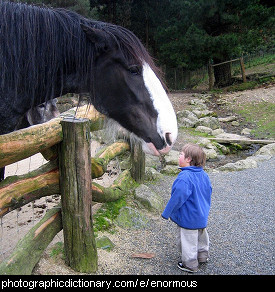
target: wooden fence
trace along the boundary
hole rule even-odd
[[[127,190],[127,184],[132,175],[128,169],[122,172],[111,186],[107,187],[91,182],[92,179],[103,175],[110,160],[126,151],[131,150],[133,165],[132,170],[139,169],[134,179],[138,181],[142,180],[144,173],[144,159],[144,155],[136,145],[132,150],[126,141],[118,141],[108,146],[91,158],[90,151],[90,132],[97,130],[103,125],[104,116],[99,113],[91,106],[85,106],[63,113],[62,117],[54,119],[46,123],[0,136],[0,168],[40,152],[49,162],[37,169],[26,174],[8,177],[0,183],[0,218],[11,211],[39,198],[55,194],[61,194],[61,206],[48,211],[41,221],[32,228],[24,238],[20,240],[9,258],[0,263],[0,274],[30,274],[47,246],[58,232],[63,229],[64,239],[65,262],[77,271],[90,273],[97,271],[97,254],[93,232],[91,208],[92,201],[97,202],[104,202],[118,200]],[[137,150],[139,155],[141,159],[137,159]]]
[[[215,77],[214,76],[214,67],[223,66],[221,65],[229,64],[231,68],[233,62],[239,62],[241,75],[242,75],[242,79],[245,84],[246,80],[245,69],[244,64],[243,57],[239,57],[241,58],[234,59],[216,64],[213,64],[209,63],[208,67],[209,85],[209,90],[212,90],[214,86]],[[231,73],[230,71],[230,75],[231,77]]]

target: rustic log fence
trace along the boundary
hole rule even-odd
[[[84,106],[62,114],[61,118],[56,118],[46,123],[0,136],[0,168],[40,152],[49,161],[37,169],[23,175],[11,176],[0,182],[0,218],[11,211],[39,198],[55,194],[61,194],[61,206],[47,212],[43,219],[32,228],[24,238],[20,240],[11,255],[0,264],[0,274],[30,274],[45,249],[59,231],[63,228],[65,260],[74,270],[88,273],[97,271],[97,254],[93,232],[91,208],[92,201],[97,202],[115,201],[127,192],[128,181],[133,177],[138,181],[142,181],[144,174],[144,155],[138,146],[134,146],[131,157],[134,165],[131,170],[126,170],[120,174],[110,187],[105,187],[96,183],[91,183],[92,179],[103,175],[110,160],[126,151],[130,150],[129,144],[125,141],[117,141],[108,146],[93,157],[90,154],[90,132],[102,128],[104,117],[91,106]],[[139,152],[142,159],[137,159]]]
[[[231,77],[232,63],[237,62],[239,62],[240,70],[242,77],[243,83],[247,82],[246,78],[244,62],[243,57],[239,57],[241,58],[238,58],[223,62],[217,64],[213,64],[209,63],[208,66],[209,85],[209,90],[212,90],[214,87],[215,80],[214,67],[229,65],[230,69],[230,70],[226,72],[231,75],[230,76],[226,76],[227,79],[228,77],[231,81]],[[226,69],[221,69],[224,70]]]

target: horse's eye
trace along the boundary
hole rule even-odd
[[[128,69],[131,74],[135,75],[139,75],[141,72],[140,67],[136,65],[132,65],[134,66],[130,66]]]

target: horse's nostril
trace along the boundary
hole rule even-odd
[[[170,138],[171,133],[166,133],[165,136],[166,141],[169,146],[173,145],[172,144],[171,137]]]

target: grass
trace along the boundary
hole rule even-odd
[[[275,63],[275,54],[274,54],[270,53],[272,54],[267,54],[263,56],[258,56],[251,59],[246,62],[246,68],[249,68],[257,66],[266,64],[270,64]]]
[[[252,134],[257,138],[262,138],[275,139],[275,103],[263,102],[262,103],[252,104],[248,104],[244,105],[241,109],[236,109],[238,114],[239,114],[245,118],[247,122],[249,122],[254,124],[257,126],[253,129]]]
[[[208,138],[212,138],[215,137],[204,132],[196,131],[195,128],[191,128],[181,127],[179,128],[183,130],[183,131],[187,131],[189,134],[189,135],[193,136],[197,137],[196,136]]]

